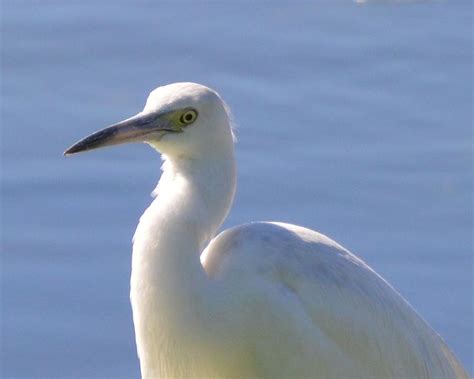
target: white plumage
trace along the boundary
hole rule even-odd
[[[165,161],[155,199],[141,218],[134,239],[131,285],[131,300],[141,372],[144,378],[466,378],[465,370],[444,342],[394,289],[365,263],[332,240],[314,231],[290,224],[260,222],[243,225],[216,234],[228,212],[234,196],[236,175],[232,133],[225,105],[214,90],[192,83],[177,83],[159,88],[152,92],[143,111],[125,124],[109,128],[83,140],[66,152],[70,153],[127,141],[145,141],[162,153]],[[196,118],[187,124],[184,118],[189,109]],[[135,130],[148,127],[141,135]]]

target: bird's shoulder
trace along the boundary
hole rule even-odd
[[[271,222],[256,222],[238,226],[224,231],[212,240],[202,257],[202,263],[208,275],[218,280],[233,282],[239,287],[243,287],[243,283],[263,283],[277,291],[289,291],[302,302],[305,309],[328,307],[333,303],[336,308],[355,307],[368,310],[376,308],[389,316],[390,312],[404,310],[410,312],[409,307],[404,300],[389,284],[361,259],[327,236],[307,228],[290,224]]]
[[[237,270],[263,274],[282,270],[289,273],[295,270],[300,277],[309,276],[316,276],[320,279],[328,281],[337,279],[332,275],[341,275],[343,270],[347,276],[368,272],[372,275],[373,271],[361,260],[339,244],[323,234],[301,226],[277,222],[252,222],[225,230],[212,240],[204,252],[202,258],[204,266],[209,275],[218,276],[229,270]]]
[[[434,376],[453,377],[459,366],[458,362],[438,335],[422,320],[408,303],[380,276],[359,258],[334,241],[320,233],[300,226],[270,222],[258,222],[238,226],[224,231],[212,240],[202,257],[202,262],[207,274],[232,290],[228,293],[239,302],[242,313],[247,309],[253,310],[247,317],[254,322],[261,321],[253,332],[257,341],[266,341],[274,349],[280,339],[286,341],[286,345],[304,352],[302,361],[306,353],[318,368],[334,359],[338,362],[327,367],[327,376],[339,377],[356,372],[369,374],[373,377],[386,377],[409,376],[426,377]],[[289,363],[284,360],[286,350],[282,352],[282,371]],[[370,371],[365,371],[367,361],[373,362]],[[315,368],[311,365],[307,367],[300,363],[310,371]],[[391,355],[393,362],[383,359]],[[263,348],[257,351],[267,351]]]

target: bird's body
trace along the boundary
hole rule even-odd
[[[236,175],[232,134],[226,109],[218,94],[207,88],[193,83],[180,83],[156,89],[150,96],[143,112],[136,116],[120,126],[129,139],[137,139],[136,125],[148,127],[145,140],[165,155],[164,171],[156,191],[156,198],[141,218],[134,238],[131,285],[131,298],[137,345],[142,375],[146,378],[462,378],[467,376],[461,365],[443,341],[394,289],[361,260],[327,237],[309,229],[287,224],[262,222],[247,224],[216,234],[228,212],[234,195]],[[71,148],[68,153],[85,150],[105,139],[108,144],[118,143],[116,130],[99,132]],[[169,121],[180,111],[182,122],[191,109],[194,119],[177,127]]]

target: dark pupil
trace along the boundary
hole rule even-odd
[[[185,121],[189,122],[193,119],[193,115],[190,113],[189,113],[185,115]]]

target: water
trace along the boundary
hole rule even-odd
[[[471,1],[373,2],[358,4],[347,1],[261,4],[190,3],[60,2],[3,2],[2,142],[2,377],[130,378],[139,376],[129,302],[129,285],[131,236],[159,175],[159,158],[149,147],[133,145],[63,159],[61,152],[80,137],[141,110],[148,92],[159,84],[188,80],[205,83],[217,89],[232,107],[238,126],[237,156],[240,169],[238,195],[226,226],[259,219],[279,220],[301,224],[322,231],[353,250],[389,280],[446,340],[472,373],[472,283],[471,38]]]

